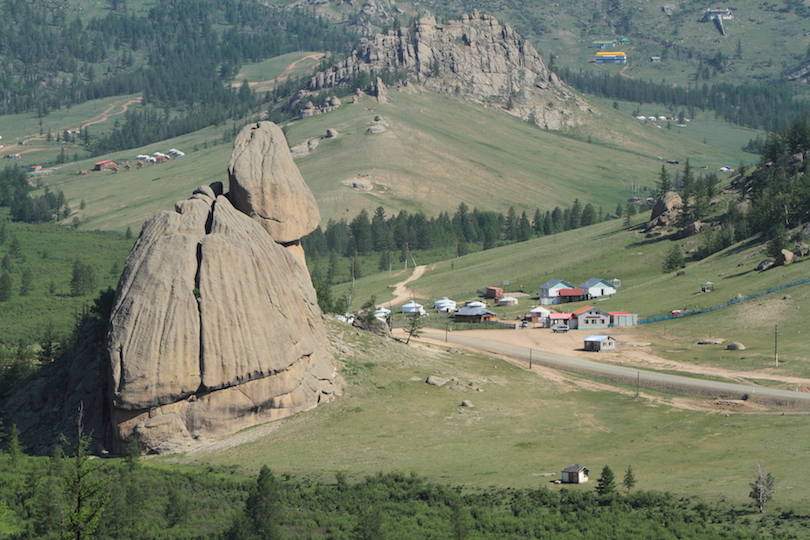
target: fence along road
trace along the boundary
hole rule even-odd
[[[610,364],[605,364],[572,356],[550,353],[507,344],[467,335],[460,331],[450,332],[425,328],[421,335],[437,341],[451,343],[511,357],[528,365],[530,358],[533,363],[608,380],[627,385],[638,385],[647,388],[674,393],[698,396],[710,399],[737,400],[746,400],[772,407],[795,409],[810,409],[810,394],[735,383],[729,383],[694,378]]]

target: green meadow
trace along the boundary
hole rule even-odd
[[[579,462],[592,470],[592,480],[606,464],[620,476],[630,464],[638,480],[637,489],[667,491],[711,501],[746,502],[755,465],[761,462],[778,478],[780,490],[774,501],[775,507],[807,512],[810,489],[802,480],[809,466],[800,459],[807,442],[808,415],[774,413],[744,414],[723,411],[691,410],[671,406],[672,396],[643,393],[638,398],[630,388],[621,394],[607,386],[576,377],[565,381],[493,358],[449,351],[444,347],[408,346],[362,333],[338,323],[330,323],[330,333],[344,345],[338,355],[346,382],[344,396],[312,411],[243,431],[209,450],[157,459],[154,464],[235,466],[255,472],[263,464],[297,476],[329,480],[339,470],[355,481],[374,471],[414,472],[433,481],[469,487],[561,487],[554,484],[564,466]],[[458,378],[461,385],[474,384],[480,391],[469,388],[464,393],[428,385],[423,382],[429,374]],[[593,490],[594,482],[566,489]],[[459,406],[465,398],[473,403],[473,408]],[[778,453],[774,451],[774,440],[780,440]]]

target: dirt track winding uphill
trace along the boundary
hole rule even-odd
[[[426,272],[426,265],[421,265],[415,267],[410,277],[399,283],[395,284],[393,293],[394,299],[385,303],[392,305],[397,305],[405,302],[411,298],[411,292],[407,289],[407,284],[420,278]]]

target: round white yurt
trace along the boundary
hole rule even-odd
[[[401,307],[401,312],[406,315],[413,315],[418,313],[421,317],[422,316],[427,314],[422,305],[419,304],[412,300]]]

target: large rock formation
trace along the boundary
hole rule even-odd
[[[497,103],[525,120],[533,119],[540,127],[557,130],[578,125],[579,115],[587,110],[587,104],[568,91],[532,46],[507,25],[502,25],[493,17],[475,12],[471,15],[466,14],[459,20],[441,26],[430,13],[425,13],[414,25],[413,31],[407,28],[399,28],[386,34],[378,34],[372,39],[362,39],[358,47],[349,57],[326,72],[318,72],[310,81],[306,90],[314,93],[350,80],[363,72],[371,75],[371,82],[383,74],[407,71],[422,85],[440,92],[458,94],[480,102]],[[379,87],[380,81],[371,84],[372,90]]]
[[[125,266],[114,300],[103,295],[95,306],[97,319],[89,318],[71,351],[7,394],[2,413],[7,425],[18,424],[28,449],[46,454],[62,435],[76,433],[76,417],[81,413],[85,432],[94,435],[94,451],[112,450],[129,435],[136,435],[143,451],[168,452],[183,450],[196,439],[215,437],[310,408],[333,399],[339,390],[335,365],[306,266],[296,250],[298,240],[318,222],[317,206],[289,156],[286,140],[276,125],[263,123],[246,126],[237,138],[231,164],[232,192],[224,196],[221,182],[198,188],[191,198],[177,203],[174,211],[161,212],[146,222]]]
[[[262,122],[244,127],[235,139],[233,152],[228,168],[230,187],[229,198],[235,208],[258,221],[276,242],[285,243],[295,242],[315,229],[320,221],[319,211],[313,196],[300,174],[292,158],[283,133],[280,128],[271,122]]]
[[[302,259],[279,244],[295,243],[318,222],[317,206],[289,154],[285,138],[277,126],[266,122],[244,128],[237,137],[229,169],[232,187],[227,197],[221,194],[221,185],[199,188],[190,199],[178,202],[174,212],[161,212],[146,222],[126,265],[116,295],[107,342],[112,376],[113,419],[120,438],[136,435],[144,449],[161,452],[175,450],[193,438],[217,436],[313,407],[335,396],[335,367],[307,269]]]
[[[679,194],[673,191],[668,191],[656,203],[652,210],[650,219],[646,225],[646,230],[650,231],[658,227],[666,227],[672,225],[676,220],[683,208],[683,201]]]

